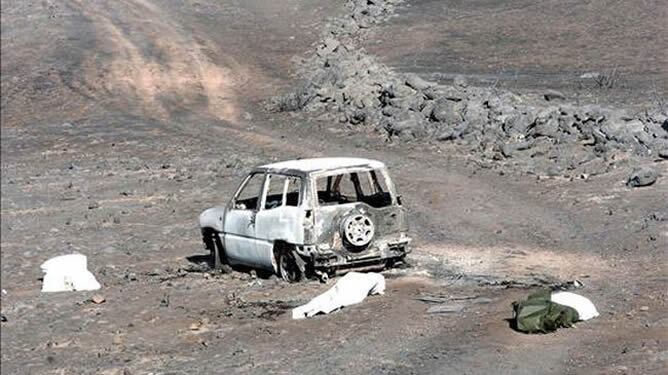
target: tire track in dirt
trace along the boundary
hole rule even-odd
[[[213,43],[200,37],[193,38],[168,14],[148,1],[119,1],[111,5],[104,2],[85,2],[74,0],[77,8],[92,21],[98,35],[98,45],[103,50],[93,51],[83,65],[84,80],[93,88],[131,108],[133,100],[138,98],[143,115],[164,120],[176,110],[183,110],[203,104],[208,112],[217,119],[235,122],[238,118],[239,113],[235,88],[247,82],[250,68],[239,63]]]
[[[92,21],[99,35],[98,50],[92,53],[82,65],[84,78],[91,90],[101,96],[99,100],[119,101],[124,110],[131,110],[138,101],[142,115],[159,120],[194,136],[210,138],[212,132],[234,142],[270,151],[279,151],[308,156],[317,156],[322,154],[305,147],[283,140],[272,131],[264,128],[249,129],[248,121],[241,119],[242,106],[239,89],[253,82],[265,82],[266,76],[250,64],[242,64],[205,36],[187,30],[164,10],[147,0],[128,0],[116,2],[113,7],[103,2],[85,2],[73,0],[80,12]],[[195,127],[178,120],[169,121],[174,113],[179,111],[193,113],[199,126]],[[110,62],[99,61],[103,53],[111,56]],[[202,104],[205,108],[204,113],[198,111]]]

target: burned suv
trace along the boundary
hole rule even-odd
[[[209,208],[200,215],[200,225],[205,245],[211,252],[216,267],[226,264],[248,266],[274,272],[290,283],[307,276],[317,276],[324,280],[338,269],[383,265],[390,265],[402,260],[409,251],[410,238],[406,235],[408,228],[405,209],[383,163],[362,158],[317,158],[287,161],[256,167],[243,181],[227,206]]]

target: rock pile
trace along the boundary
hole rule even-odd
[[[640,113],[630,113],[626,110],[592,105],[580,106],[569,103],[560,92],[547,91],[541,95],[524,95],[496,89],[469,86],[463,77],[457,77],[451,86],[427,81],[414,74],[401,74],[380,63],[358,46],[369,27],[388,18],[401,0],[349,0],[350,13],[329,23],[322,38],[312,54],[301,62],[298,72],[304,84],[295,91],[273,99],[272,108],[282,111],[310,111],[352,126],[366,125],[374,127],[389,137],[404,140],[427,140],[456,142],[482,158],[518,167],[522,170],[551,175],[604,173],[622,154],[653,158],[661,151],[668,149],[668,112],[666,108],[658,108]]]

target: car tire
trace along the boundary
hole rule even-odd
[[[282,248],[277,251],[277,265],[279,276],[285,281],[289,283],[294,283],[299,282],[302,278],[302,273],[298,266],[296,261],[294,252],[286,248]]]
[[[203,232],[203,238],[206,248],[210,250],[211,254],[211,263],[214,269],[222,269],[224,265],[228,264],[227,259],[223,245],[218,232],[214,230],[210,229]]]

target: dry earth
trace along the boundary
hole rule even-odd
[[[252,373],[468,373],[472,374],[661,373],[668,363],[666,270],[668,243],[668,163],[659,159],[647,161],[662,175],[653,186],[631,189],[624,186],[632,164],[589,178],[542,178],[481,168],[476,159],[454,146],[431,142],[390,143],[374,132],[314,119],[307,113],[270,113],[261,103],[291,86],[292,58],[312,49],[329,17],[345,14],[343,1],[117,1],[2,1],[2,138],[2,324],[2,372],[35,374]],[[267,161],[322,155],[356,155],[386,161],[408,206],[415,245],[410,268],[387,271],[388,292],[331,315],[304,321],[290,321],[288,310],[329,288],[314,281],[293,286],[244,272],[208,273],[196,219],[201,210],[226,200],[250,167]],[[577,72],[622,67],[628,83],[623,90],[601,94],[602,99],[644,104],[649,81],[666,93],[666,49],[665,9],[659,1],[628,2],[588,1],[586,5],[506,0],[501,11],[488,1],[416,1],[397,9],[396,17],[374,31],[365,43],[381,42],[369,49],[391,66],[418,73],[466,74],[473,80],[499,73],[499,66],[527,79],[517,89],[548,89]],[[531,291],[532,282],[582,280],[586,288],[579,290],[597,304],[601,317],[549,335],[525,335],[509,329],[510,303]],[[84,253],[107,301],[99,305],[88,301],[93,293],[40,294],[40,264],[50,257],[71,252]],[[459,314],[427,314],[428,305],[415,299],[424,293],[487,297],[491,303],[467,305]],[[553,36],[585,21],[593,25],[571,42]],[[523,21],[535,29],[549,24],[541,34],[516,26]],[[580,55],[586,43],[586,55],[574,62],[569,56]],[[500,43],[490,43],[489,34],[495,34]]]

